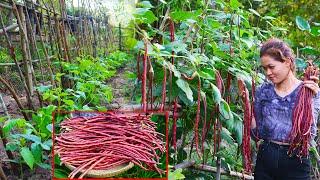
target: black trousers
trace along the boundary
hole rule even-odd
[[[256,166],[254,172],[254,179],[257,180],[310,180],[311,163],[309,158],[299,158],[295,156],[290,157],[287,153],[289,146],[287,145],[279,145],[271,142],[265,141],[260,145],[259,150],[257,155]]]

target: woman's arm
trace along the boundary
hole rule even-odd
[[[260,125],[261,125],[262,116],[262,112],[261,95],[261,87],[258,87],[255,93],[253,105],[253,115],[251,125],[251,129],[252,137],[257,140],[259,139],[259,134],[261,134],[262,133],[258,131],[262,129],[258,127]],[[258,126],[257,125],[258,123]]]
[[[256,121],[254,116],[253,115],[251,125],[251,129],[255,129],[256,127]]]

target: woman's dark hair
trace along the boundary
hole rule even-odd
[[[295,73],[296,69],[295,64],[295,60],[293,52],[291,48],[283,41],[279,39],[275,38],[272,38],[263,43],[263,44],[260,49],[260,58],[266,55],[267,55],[273,58],[278,61],[283,62],[288,59],[291,63],[290,69]]]

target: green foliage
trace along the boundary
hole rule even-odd
[[[0,46],[0,63],[9,62],[11,59],[8,53],[7,53],[5,49]],[[5,73],[4,68],[5,67],[0,66],[0,73]]]
[[[313,5],[319,2],[315,0],[308,1],[308,5],[303,1],[296,1],[292,0],[284,1],[277,1],[265,0],[263,1],[257,1],[253,2],[245,1],[241,1],[245,6],[256,10],[260,14],[264,15],[263,19],[267,22],[261,22],[259,18],[251,18],[249,23],[255,24],[259,24],[260,27],[270,30],[270,35],[279,37],[287,40],[293,48],[294,50],[298,50],[307,46],[312,47],[318,51],[320,47],[317,38],[320,34],[319,28],[320,16],[318,12],[318,7]],[[309,58],[302,52],[298,52],[300,58],[305,60]],[[319,61],[317,56],[311,56],[312,59]],[[274,28],[277,26],[278,28]],[[277,29],[281,31],[277,31]]]
[[[296,23],[299,29],[301,30],[305,30],[310,31],[311,30],[310,27],[309,23],[304,19],[302,17],[298,16],[296,18]]]
[[[185,177],[182,173],[182,169],[177,169],[173,171],[172,171],[171,167],[169,170],[168,177],[169,180],[174,180],[185,179]]]
[[[58,110],[64,110],[97,109],[101,110],[100,105],[111,101],[113,97],[111,87],[106,84],[106,81],[115,75],[116,69],[122,66],[129,60],[133,57],[121,51],[116,51],[108,56],[99,58],[94,58],[90,56],[86,56],[77,58],[74,63],[69,63],[63,62],[62,65],[65,73],[56,73],[56,81],[60,84],[55,88],[48,86],[41,86],[37,88],[43,95],[43,99],[48,101],[58,106]],[[66,77],[74,82],[74,86],[72,88],[64,89],[62,88],[61,79],[62,77]]]
[[[26,163],[32,170],[36,165],[44,168],[51,169],[50,163],[48,160],[48,156],[51,151],[52,145],[52,138],[51,140],[52,132],[52,114],[57,107],[51,105],[46,107],[39,109],[37,113],[32,114],[32,120],[29,122],[23,119],[9,119],[5,121],[2,129],[5,136],[9,141],[5,149],[20,154],[22,159],[18,157],[17,161]]]
[[[198,163],[202,162],[210,164],[210,160],[214,161],[219,156],[222,160],[222,167],[229,170],[242,171],[242,161],[240,151],[243,133],[243,110],[237,87],[237,79],[244,79],[251,96],[251,80],[254,79],[258,86],[265,78],[259,65],[259,48],[262,42],[271,37],[278,37],[284,39],[292,46],[294,50],[298,49],[299,56],[295,61],[300,72],[306,65],[306,59],[314,59],[316,64],[320,64],[319,58],[320,52],[316,37],[320,36],[320,20],[316,8],[312,7],[310,14],[305,3],[293,1],[289,3],[278,1],[243,1],[239,0],[221,1],[204,1],[192,0],[190,1],[170,1],[161,4],[155,1],[143,2],[135,21],[138,26],[137,30],[142,38],[150,40],[147,53],[152,61],[152,66],[155,73],[153,93],[156,103],[160,103],[162,95],[163,69],[167,69],[167,77],[172,77],[172,81],[167,79],[166,89],[169,103],[177,97],[182,110],[177,123],[177,140],[183,140],[181,145],[175,153],[170,147],[169,158],[170,165],[180,163],[190,157]],[[213,131],[209,130],[204,143],[204,156],[201,160],[195,152],[190,150],[195,133],[194,125],[197,106],[198,93],[197,86],[199,77],[201,81],[201,116],[198,132],[200,140],[202,137],[205,116],[213,120],[218,119],[223,126],[221,131],[222,147],[214,157],[213,155]],[[151,10],[156,17],[162,17],[170,5],[169,19],[175,22],[175,41],[171,42],[168,20],[164,29],[158,29],[163,20],[148,19],[145,13]],[[216,70],[220,72],[224,83],[223,92],[218,91],[215,74]],[[144,41],[138,41],[135,48],[140,54],[144,53],[145,46]],[[188,172],[184,175],[188,178],[214,178],[200,173],[193,176]],[[230,90],[225,90],[228,73],[233,76]],[[203,100],[205,96],[207,101],[207,114],[204,114],[204,107]],[[168,141],[172,141],[172,132],[170,131]],[[196,75],[193,80],[188,80],[184,76],[193,77]],[[172,130],[172,120],[170,119],[169,126]],[[299,4],[304,11],[300,9]]]
[[[125,52],[120,51],[116,51],[105,57],[104,61],[108,64],[111,69],[117,69],[124,66],[125,64],[126,63],[130,61],[134,58],[133,55],[125,53]]]
[[[4,48],[0,47],[0,62],[9,62],[10,58],[11,59],[9,55]]]
[[[143,1],[139,3],[138,2],[138,7],[140,6],[141,8],[136,8],[135,17],[135,22],[139,24],[143,23],[150,24],[157,20],[159,20],[158,19],[150,9],[153,8],[153,7],[149,1]]]
[[[221,135],[223,147],[231,147],[236,150],[229,153],[222,153],[223,149],[216,156],[212,156],[214,139],[213,132],[209,129],[204,145],[205,163],[209,162],[218,156],[222,158],[224,168],[241,170],[242,162],[235,158],[237,155],[236,151],[240,146],[242,142],[243,123],[242,118],[243,111],[242,102],[238,100],[237,86],[236,79],[241,77],[246,83],[250,92],[252,78],[261,83],[264,76],[260,73],[256,74],[252,69],[258,69],[258,51],[260,43],[278,31],[283,31],[281,26],[273,25],[274,18],[270,15],[266,16],[253,8],[248,8],[241,2],[236,0],[226,1],[216,1],[215,9],[211,9],[211,4],[205,4],[199,1],[192,1],[170,2],[170,17],[175,23],[175,41],[171,42],[169,28],[163,32],[159,30],[153,21],[144,21],[141,16],[136,17],[136,23],[144,29],[139,33],[152,40],[148,44],[148,53],[155,73],[154,78],[154,93],[155,101],[160,103],[162,95],[163,68],[172,73],[172,83],[167,79],[168,100],[178,98],[179,103],[184,110],[178,121],[184,121],[177,128],[177,139],[185,138],[176,157],[174,152],[170,152],[170,163],[179,163],[186,159],[185,153],[190,149],[194,135],[194,125],[197,106],[198,92],[198,78],[201,82],[201,115],[198,133],[201,140],[203,127],[207,125],[203,121],[205,117],[215,120],[216,118],[223,124]],[[232,74],[234,80],[230,83],[232,92],[219,92],[215,75],[216,71],[220,72],[224,83],[228,74]],[[166,4],[162,4],[157,7],[152,3],[144,2],[144,8],[137,11],[142,14],[150,10],[156,15],[161,8],[166,9]],[[257,24],[252,23],[252,14],[256,18],[261,18],[259,23],[272,25],[273,29],[262,27]],[[144,41],[138,41],[134,49],[144,54]],[[202,162],[194,151],[187,155],[199,163]],[[203,97],[207,99],[207,114],[204,114]],[[184,76],[195,77],[191,80],[187,80]],[[225,101],[229,94],[232,101]],[[162,43],[157,43],[160,38]],[[172,58],[175,57],[172,65]],[[168,123],[171,128],[172,123]],[[168,136],[172,138],[172,133]],[[161,17],[161,14],[156,17]]]
[[[185,93],[189,101],[190,100],[192,103],[193,101],[193,93],[191,89],[190,88],[188,83],[182,79],[178,79],[176,82],[176,83],[181,90]]]
[[[241,154],[238,153],[238,146],[235,144],[226,144],[222,143],[222,147],[220,151],[218,152],[218,156],[221,156],[222,163],[225,167],[226,169],[231,170],[231,169],[240,172],[242,168],[242,159]],[[214,163],[213,166],[215,166]]]
[[[23,159],[32,170],[35,162],[35,161],[34,157],[32,153],[29,149],[29,148],[24,147],[22,148],[21,149],[20,153]]]

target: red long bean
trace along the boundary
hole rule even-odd
[[[204,119],[202,133],[202,154],[204,154],[204,144],[207,130],[209,126],[207,126],[207,121],[206,123],[207,117],[207,103],[206,96],[203,96],[204,113]]]
[[[239,93],[241,96],[244,106],[244,125],[243,132],[242,145],[242,149],[244,160],[245,171],[247,172],[251,172],[252,171],[251,162],[251,156],[250,137],[250,131],[252,119],[252,114],[250,100],[249,96],[249,92],[243,80],[242,79],[238,79],[238,85]]]
[[[216,85],[218,89],[219,89],[222,96],[223,96],[224,92],[224,87],[223,80],[219,71],[215,71]]]
[[[313,121],[312,106],[312,100],[313,94],[312,90],[308,88],[303,86],[299,91],[297,99],[295,106],[293,110],[292,124],[292,128],[289,136],[290,146],[288,153],[290,155],[295,155],[299,157],[307,157],[309,154],[309,145],[311,137],[311,126]],[[304,80],[311,80],[309,76],[314,76],[319,77],[319,69],[315,67],[310,63],[306,70],[304,74]]]
[[[147,61],[148,57],[147,53],[148,53],[147,43],[146,41],[144,45],[145,47],[145,51],[143,61],[143,68],[142,85],[142,103],[143,111],[146,112],[147,112],[147,108],[146,89],[147,73]]]
[[[70,173],[69,177],[73,178],[80,172],[82,173],[81,178],[90,170],[100,170],[113,167],[127,162],[131,162],[147,170],[154,170],[161,173],[164,172],[157,167],[160,158],[158,154],[165,152],[164,142],[161,140],[164,136],[156,131],[156,124],[150,120],[151,115],[129,114],[127,115],[107,112],[94,117],[73,118],[66,120],[61,123],[61,132],[55,139],[55,152],[59,155],[61,160],[65,164],[69,164],[77,167]]]
[[[220,122],[219,115],[216,120],[215,129],[216,127],[215,138],[215,152],[214,154],[219,151],[220,147],[221,139],[221,134],[222,126]],[[221,95],[223,96],[224,92],[224,87],[223,80],[219,71],[215,71],[216,85],[219,90]],[[215,106],[216,110],[217,114],[219,111],[219,105]]]
[[[196,149],[198,156],[201,157],[199,149],[199,132],[198,128],[199,129],[200,114],[200,110],[201,94],[201,81],[199,76],[198,83],[198,94],[197,107],[196,120],[195,118],[194,131],[195,137]]]
[[[140,67],[140,54],[138,54],[137,57],[137,64],[136,62],[137,68],[137,76],[138,80],[141,80]]]
[[[174,35],[175,30],[174,23],[171,19],[170,24],[170,38],[171,42],[174,42],[175,40],[175,33]],[[172,49],[172,53],[171,62],[173,66],[174,64],[174,52]]]
[[[231,102],[231,88],[232,78],[232,74],[228,72],[227,79],[226,90],[228,94],[228,96],[226,98],[226,102],[229,103]]]
[[[162,86],[162,100],[160,108],[161,111],[164,111],[166,98],[166,69],[164,65],[163,70],[164,74]]]

